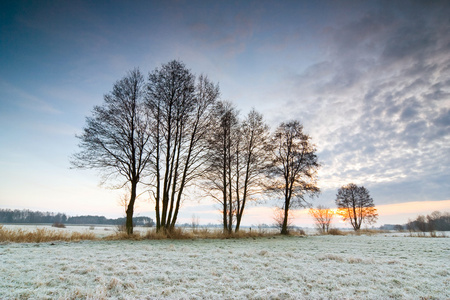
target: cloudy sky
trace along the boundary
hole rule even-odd
[[[220,85],[222,99],[233,101],[244,116],[253,106],[262,113],[273,129],[281,122],[296,119],[301,121],[317,146],[322,167],[320,171],[321,196],[311,203],[333,207],[337,188],[351,182],[368,187],[380,213],[379,225],[386,223],[403,223],[419,214],[435,210],[450,211],[450,1],[136,1],[1,1],[0,13],[0,208],[22,208],[78,214],[95,214],[117,217],[124,213],[117,203],[123,191],[113,191],[99,186],[100,178],[97,172],[70,169],[69,159],[78,149],[75,134],[80,133],[94,105],[99,105],[114,83],[136,66],[146,73],[173,59],[180,59],[196,74],[205,74]],[[185,202],[180,222],[189,222],[195,213],[202,223],[219,222],[219,212],[206,200]],[[268,203],[249,208],[244,224],[272,223],[272,211]],[[138,214],[153,217],[153,204],[143,201],[138,204]],[[312,222],[300,211],[295,223],[307,226]]]

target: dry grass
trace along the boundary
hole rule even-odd
[[[213,230],[206,228],[191,230],[190,229],[176,228],[170,231],[166,231],[162,230],[158,232],[153,228],[144,233],[139,233],[139,232],[129,236],[124,232],[116,232],[115,234],[105,237],[106,240],[144,240],[148,239],[153,240],[158,240],[169,239],[173,240],[194,239],[240,239],[244,238],[271,237],[277,235],[272,233],[263,233],[256,231],[250,231],[242,230],[236,233],[234,231],[230,234],[218,229]]]
[[[372,229],[362,229],[354,233],[358,235],[374,235],[382,233],[389,233],[389,231],[388,230]]]
[[[142,240],[158,240],[169,239],[173,240],[194,239],[241,239],[250,238],[273,237],[278,236],[278,233],[270,233],[258,231],[251,231],[243,229],[238,232],[226,233],[219,229],[212,230],[207,228],[195,229],[194,230],[181,228],[176,228],[171,231],[160,230],[158,233],[154,227],[145,232],[137,232],[133,235],[129,235],[125,232],[121,231],[117,231],[113,234],[102,238],[98,237],[92,232],[69,232],[62,230],[55,230],[43,228],[38,228],[32,231],[20,229],[8,229],[0,225],[0,242],[31,243],[36,243],[58,241],[104,240],[133,240],[137,241]],[[289,234],[292,236],[303,236],[306,234],[302,231],[294,231]]]
[[[349,232],[345,232],[335,228],[332,228],[328,230],[327,234],[330,235],[345,235],[349,234]]]
[[[429,232],[429,235],[428,235],[424,232],[410,232],[409,236],[412,237],[416,237],[433,238],[445,238],[447,237],[446,232]]]
[[[38,228],[33,231],[28,231],[20,229],[15,230],[7,229],[0,225],[0,242],[32,243],[36,243],[56,241],[70,241],[93,240],[97,239],[93,233],[68,232],[56,231],[43,228]]]
[[[66,228],[65,224],[57,222],[56,222],[52,224],[52,227],[61,228]]]
[[[377,229],[361,229],[357,231],[351,230],[347,231],[343,231],[336,228],[332,228],[325,234],[332,235],[339,235],[343,236],[350,235],[374,235],[382,233],[386,233],[390,231],[379,230]]]

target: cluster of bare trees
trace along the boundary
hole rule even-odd
[[[333,216],[337,214],[341,217],[344,222],[349,222],[355,231],[359,231],[363,223],[372,224],[376,222],[378,215],[373,201],[368,190],[363,186],[358,186],[352,183],[342,186],[338,191],[335,202],[337,206],[337,210],[335,211],[327,207],[319,206],[315,209],[311,208],[308,213],[314,218],[316,226],[322,233],[328,232]]]
[[[290,209],[304,204],[306,195],[316,195],[319,191],[317,184],[317,171],[319,164],[310,137],[304,133],[302,125],[296,121],[281,124],[272,134],[261,114],[253,110],[241,119],[237,109],[230,103],[219,99],[219,87],[204,76],[195,76],[183,63],[174,60],[149,73],[147,81],[138,69],[132,70],[123,78],[115,83],[111,92],[105,95],[103,105],[94,107],[92,115],[86,119],[86,126],[79,138],[81,151],[73,156],[72,163],[74,167],[101,169],[104,182],[109,181],[120,183],[112,186],[118,188],[127,187],[131,193],[126,205],[126,226],[128,234],[133,234],[132,219],[139,185],[143,191],[149,191],[155,205],[157,230],[173,230],[182,203],[190,186],[200,186],[221,205],[224,232],[238,231],[247,203],[263,192],[282,196],[281,207],[284,218],[281,232],[286,234]]]
[[[450,231],[450,213],[446,212],[443,213],[438,211],[435,211],[430,214],[425,216],[420,214],[414,221],[409,220],[407,224],[406,223],[406,228],[411,232],[415,231],[422,232],[422,234],[426,234],[424,233],[429,231],[432,236],[435,231]]]
[[[331,209],[322,205],[318,205],[317,208],[310,208],[309,213],[313,218],[317,229],[320,233],[326,233],[329,231],[332,220],[335,214],[335,212]]]
[[[185,188],[204,174],[207,146],[207,138],[212,125],[211,119],[214,106],[219,96],[219,90],[218,86],[209,81],[207,77],[201,76],[197,79],[181,62],[173,61],[150,73],[148,83],[146,104],[148,108],[149,118],[153,123],[153,127],[149,134],[153,149],[153,159],[150,166],[153,176],[152,193],[155,204],[157,229],[172,230],[175,226]]]

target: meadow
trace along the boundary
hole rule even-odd
[[[450,299],[450,238],[436,238],[412,237],[403,234],[381,233],[380,234],[335,236],[326,235],[290,236],[269,236],[234,239],[191,239],[129,240],[96,238],[90,240],[29,243],[1,242],[0,247],[0,294],[2,299]],[[69,228],[54,231],[68,230],[69,234],[77,229]],[[109,230],[97,229],[99,234]],[[85,227],[82,233],[88,233]]]

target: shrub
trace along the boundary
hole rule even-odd
[[[297,230],[292,230],[288,233],[291,235],[300,236],[306,236],[306,232],[302,229],[295,229]]]
[[[126,228],[126,224],[124,223],[122,223],[115,226],[115,231],[118,233],[123,232],[127,232]]]
[[[54,222],[52,225],[52,227],[59,228],[66,228],[65,224],[58,222]]]
[[[341,231],[341,230],[334,228],[332,228],[328,230],[328,234],[331,235],[345,235],[344,232]]]

